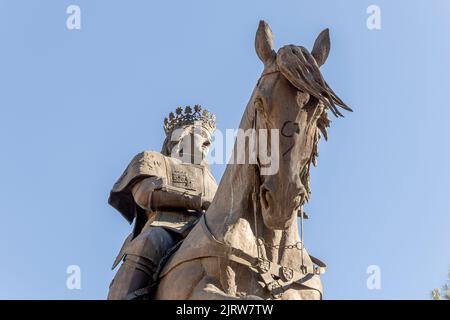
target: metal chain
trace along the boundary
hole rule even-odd
[[[303,248],[302,243],[303,242],[299,241],[294,244],[291,244],[283,246],[279,244],[271,245],[273,244],[268,244],[263,238],[259,238],[260,243],[262,243],[266,248],[281,249],[293,249],[302,250]]]

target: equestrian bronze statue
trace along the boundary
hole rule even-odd
[[[338,117],[342,116],[341,109],[352,111],[333,91],[324,79],[319,69],[326,61],[330,48],[329,30],[323,31],[316,40],[311,52],[302,46],[290,45],[274,50],[271,30],[266,22],[260,21],[255,40],[256,53],[265,66],[242,116],[239,128],[245,132],[255,132],[253,143],[245,143],[244,149],[237,138],[234,146],[232,160],[238,157],[250,160],[255,153],[256,161],[240,162],[232,161],[228,164],[213,199],[215,189],[205,164],[202,173],[190,174],[194,179],[208,181],[209,190],[201,193],[198,186],[186,200],[166,191],[171,189],[171,183],[162,167],[185,166],[191,168],[192,164],[151,152],[152,159],[144,162],[141,155],[132,162],[111,193],[110,203],[130,220],[136,218],[135,230],[126,242],[117,261],[124,261],[111,286],[109,298],[186,299],[282,299],[322,299],[323,291],[320,277],[326,265],[305,250],[302,233],[305,216],[303,207],[310,197],[310,166],[316,164],[320,135],[327,139],[327,129],[330,125],[329,112]],[[171,219],[161,221],[153,218],[166,209],[163,203],[169,206],[172,217],[194,221],[185,229],[174,231],[166,225]],[[264,148],[277,160],[276,172],[266,172],[267,161],[261,156]],[[153,231],[157,236],[149,236]]]

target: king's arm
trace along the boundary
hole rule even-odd
[[[131,190],[135,203],[145,210],[154,211],[168,209],[186,209],[200,211],[207,208],[207,202],[202,200],[201,194],[197,195],[189,194],[179,189],[164,184],[164,180],[160,177],[153,176],[144,179],[133,186]]]

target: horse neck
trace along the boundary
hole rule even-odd
[[[252,196],[255,191],[255,186],[259,178],[254,164],[234,164],[228,163],[219,185],[215,197],[206,213],[206,219],[210,229],[215,237],[231,246],[254,256],[258,256],[257,237],[264,240],[267,245],[264,254],[269,260],[286,265],[298,264],[299,254],[293,254],[293,249],[287,250],[283,246],[295,244],[299,241],[297,218],[293,215],[292,222],[287,230],[282,231],[270,229],[265,226],[258,203],[254,203]],[[240,129],[246,130],[252,128],[253,112],[253,95],[240,122]],[[233,150],[237,150],[236,141]]]

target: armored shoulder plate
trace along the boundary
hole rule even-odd
[[[131,188],[133,184],[142,179],[147,177],[154,176],[163,178],[163,181],[167,179],[166,163],[165,156],[157,152],[145,151],[135,156],[112,188],[109,198],[108,203],[115,208],[131,223],[133,220],[135,215],[136,205],[131,193]]]

